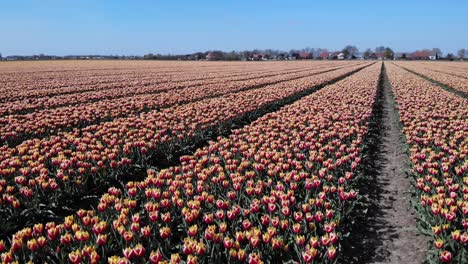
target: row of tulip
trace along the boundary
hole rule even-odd
[[[188,73],[183,77],[180,72],[175,73],[171,72],[158,72],[154,73],[150,72],[125,72],[112,74],[106,72],[101,76],[80,76],[78,73],[74,72],[65,79],[65,74],[62,80],[52,76],[50,80],[36,81],[36,85],[33,80],[22,80],[20,74],[14,79],[5,83],[0,99],[5,102],[21,100],[33,97],[49,97],[58,95],[103,90],[117,87],[124,83],[131,85],[153,85],[157,83],[162,83],[172,81],[178,82],[185,81],[202,79],[219,78],[244,75],[244,71],[238,72],[231,71],[230,73],[208,72],[203,75],[199,73]],[[250,74],[261,73],[252,71]],[[11,82],[16,83],[12,88]]]
[[[462,68],[455,67],[454,65],[450,65],[450,66],[437,63],[423,63],[424,68],[434,71],[456,76],[463,78],[468,79],[468,67]]]
[[[443,68],[447,70],[458,72],[462,72],[466,73],[467,70],[468,72],[468,65],[464,63],[456,63],[449,61],[451,62],[445,61],[447,62],[442,61],[439,61],[435,62],[420,62],[428,66],[429,66],[432,68],[436,68],[441,69]]]
[[[114,74],[106,72],[96,76],[91,72],[85,75],[81,75],[77,72],[63,74],[59,77],[49,77],[41,81],[35,79],[31,80],[22,80],[23,74],[18,73],[13,76],[17,79],[10,80],[3,85],[0,85],[0,100],[7,102],[22,100],[27,98],[48,97],[60,95],[96,91],[129,86],[147,86],[166,83],[179,83],[181,87],[198,83],[195,81],[218,81],[218,82],[248,78],[250,76],[254,78],[259,77],[304,70],[304,68],[299,69],[295,68],[290,69],[283,66],[283,68],[263,69],[248,68],[242,69],[226,69],[218,70],[214,69],[208,72],[204,71],[202,72],[194,70],[188,71],[181,70],[173,72],[149,70],[138,72],[126,71]]]
[[[49,109],[65,106],[70,106],[116,98],[129,97],[140,94],[156,93],[193,86],[197,86],[201,88],[210,87],[215,88],[226,85],[239,86],[248,86],[274,83],[279,81],[283,81],[294,78],[305,77],[309,75],[324,70],[317,67],[309,70],[296,72],[297,70],[291,73],[285,72],[272,76],[268,74],[264,77],[253,76],[248,78],[243,77],[239,80],[227,81],[228,85],[221,80],[216,79],[209,81],[205,80],[197,81],[173,82],[150,85],[146,85],[134,84],[130,82],[123,82],[109,89],[105,89],[80,93],[64,94],[63,95],[28,98],[17,101],[5,102],[0,104],[0,115],[20,113],[26,113],[43,109]],[[336,69],[336,66],[333,67],[328,70]]]
[[[222,68],[239,69],[255,64],[251,62],[231,61],[215,61],[211,62],[207,61],[202,62],[196,61],[136,61],[119,61],[115,60],[109,61],[90,61],[70,60],[68,61],[19,61],[0,65],[0,73],[5,74],[26,73],[31,76],[43,77],[46,76],[60,76],[64,74],[75,72],[91,72],[98,74],[105,72],[128,71],[142,71],[149,70],[169,72],[197,69],[209,71],[213,69],[224,69]],[[284,64],[284,61],[271,61],[267,63],[257,63],[262,64],[257,67],[266,69],[279,65]],[[296,64],[293,66],[301,67],[312,64],[310,61],[295,61],[289,65]]]
[[[430,69],[414,62],[397,62],[396,64],[404,67],[419,74],[423,75],[431,79],[448,86],[454,89],[464,93],[468,95],[468,82],[467,78],[456,76],[452,74],[444,73],[439,71],[439,72],[432,70],[432,66]]]
[[[76,68],[68,68],[61,70],[56,69],[48,71],[42,69],[38,70],[31,67],[36,64],[24,65],[19,68],[11,67],[11,69],[0,67],[2,78],[0,81],[0,87],[1,91],[11,89],[25,90],[54,89],[65,87],[71,84],[84,85],[93,85],[102,81],[104,83],[108,82],[115,78],[125,77],[133,79],[140,78],[146,78],[149,76],[157,77],[158,76],[164,77],[170,75],[174,77],[180,76],[180,73],[191,74],[199,74],[205,72],[209,74],[219,72],[225,71],[233,73],[238,72],[245,72],[248,68],[252,71],[266,71],[272,69],[297,69],[301,67],[274,65],[270,67],[251,65],[244,65],[244,67],[240,67],[225,65],[225,67],[219,68],[214,65],[210,67],[196,67],[184,64],[173,67],[171,61],[164,65],[156,63],[156,62],[146,66],[140,65],[133,66],[126,63],[124,68],[114,67],[115,63],[106,67],[100,67],[96,68],[88,62],[80,62]]]
[[[312,64],[295,63],[291,64],[254,64],[226,65],[222,67],[215,65],[208,67],[200,65],[196,67],[183,64],[175,67],[170,67],[170,63],[161,67],[157,67],[157,64],[146,67],[140,66],[121,69],[110,68],[101,70],[88,68],[87,64],[83,63],[79,70],[56,71],[46,72],[41,71],[35,72],[24,72],[20,71],[8,72],[1,71],[0,90],[0,99],[9,101],[23,98],[54,95],[87,91],[108,88],[123,82],[146,84],[153,83],[154,81],[163,82],[177,82],[195,80],[206,80],[224,77],[245,75],[245,76],[263,73],[271,73],[285,71],[303,70],[315,66]],[[322,65],[323,67],[332,66],[332,63],[321,62],[315,65]],[[334,65],[345,65],[350,62],[342,62]]]
[[[363,70],[277,111],[266,115],[249,125],[196,151],[193,155],[180,157],[180,165],[157,172],[150,170],[146,179],[140,182],[128,182],[123,191],[112,187],[102,197],[95,211],[79,210],[76,215],[67,216],[62,223],[37,224],[18,232],[3,246],[2,261],[8,263],[13,261],[81,262],[97,263],[101,261],[112,263],[204,263],[247,262],[251,263],[296,261],[304,263],[335,263],[340,254],[340,241],[346,231],[344,223],[358,196],[353,187],[358,175],[362,147],[378,86],[381,64],[375,64]]]
[[[8,208],[13,213],[36,206],[40,203],[50,204],[59,202],[63,195],[85,195],[89,190],[89,186],[99,186],[115,178],[119,180],[126,169],[137,164],[144,166],[151,157],[158,153],[169,155],[176,146],[186,146],[195,138],[203,137],[207,132],[220,130],[230,126],[232,121],[307,91],[314,87],[327,83],[361,68],[348,68],[299,79],[293,82],[288,82],[203,100],[188,104],[153,111],[94,125],[42,139],[28,140],[13,148],[5,146],[0,147],[0,192],[3,196],[0,201],[0,209]]]
[[[22,115],[9,115],[4,117],[0,117],[0,144],[5,145],[14,146],[29,138],[43,137],[55,134],[60,131],[67,130],[74,128],[79,128],[104,121],[108,121],[116,118],[138,114],[144,111],[148,111],[168,107],[177,104],[182,104],[210,97],[220,96],[226,94],[256,88],[265,84],[264,81],[271,83],[284,82],[294,82],[297,80],[312,78],[310,76],[327,70],[306,71],[307,76],[302,77],[295,74],[291,75],[286,74],[278,78],[251,80],[244,82],[229,82],[221,86],[217,85],[206,85],[199,87],[190,87],[177,90],[177,92],[171,91],[163,92],[155,94],[146,94],[110,100],[105,100],[92,103],[44,110]],[[360,66],[355,66],[339,70],[338,68],[336,72],[342,74]]]
[[[468,101],[390,63],[387,68],[390,82],[393,88],[402,126],[402,130],[407,140],[412,168],[411,173],[414,177],[415,189],[419,199],[417,208],[425,227],[433,240],[433,247],[429,257],[439,259],[444,262],[462,263],[468,259],[468,157]]]
[[[213,70],[209,72],[200,72],[195,70],[188,72],[181,70],[175,73],[157,72],[147,71],[139,73],[123,73],[121,77],[110,76],[96,77],[101,81],[91,78],[88,81],[86,76],[73,76],[77,73],[68,74],[68,79],[60,80],[63,84],[64,88],[52,89],[41,88],[31,89],[26,89],[22,87],[17,89],[11,89],[9,83],[0,96],[3,102],[18,101],[22,99],[27,99],[31,97],[37,98],[48,97],[52,97],[56,95],[63,95],[121,88],[132,88],[136,86],[150,86],[167,84],[166,90],[172,87],[185,87],[206,84],[201,81],[209,83],[221,83],[227,81],[246,80],[250,78],[267,77],[275,75],[305,71],[309,69],[319,68],[320,66],[298,68],[296,67],[292,68],[283,66],[283,68],[263,69],[254,69],[250,68],[233,70],[233,69]],[[35,86],[28,81],[24,86]],[[21,83],[19,76],[15,83]],[[341,66],[337,64],[335,67]]]

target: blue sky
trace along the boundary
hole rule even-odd
[[[1,0],[0,5],[0,51],[3,55],[24,54],[118,54],[139,55],[149,53],[182,53],[218,49],[227,51],[259,48],[288,49],[310,47],[320,47],[335,50],[343,48],[347,44],[354,44],[361,50],[382,45],[389,46],[398,51],[411,51],[416,49],[440,47],[444,53],[455,52],[460,48],[468,48],[468,1],[422,1],[416,0],[398,1],[263,1],[156,1],[55,0]]]

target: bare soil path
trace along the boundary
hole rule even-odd
[[[410,192],[411,184],[405,173],[409,167],[409,162],[399,124],[399,120],[391,88],[384,70],[383,72],[379,93],[373,114],[375,118],[370,125],[370,135],[367,139],[368,145],[364,162],[364,173],[369,177],[360,185],[364,187],[359,191],[366,196],[368,207],[361,215],[357,215],[357,222],[351,233],[357,233],[350,238],[347,255],[349,259],[345,259],[344,263],[423,263],[426,255],[428,239],[417,230],[416,212],[411,208],[410,202],[411,196]]]
[[[423,263],[425,256],[425,252],[427,248],[427,240],[425,236],[421,235],[417,229],[416,217],[416,213],[410,206],[410,196],[409,192],[411,184],[405,173],[408,168],[408,155],[404,152],[405,146],[402,140],[402,134],[400,130],[399,123],[394,100],[390,85],[385,74],[383,85],[383,113],[382,120],[383,128],[381,150],[381,155],[378,162],[382,162],[381,169],[376,180],[380,186],[381,191],[377,206],[380,210],[375,216],[378,225],[375,226],[377,235],[376,239],[381,240],[381,245],[376,248],[376,253],[370,262],[373,263]]]

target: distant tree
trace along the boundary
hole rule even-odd
[[[253,53],[250,51],[246,50],[240,53],[242,54],[241,56],[243,60],[248,60],[252,57]]]
[[[359,51],[357,47],[356,46],[348,45],[342,50],[343,55],[344,53],[345,58],[351,58],[355,56],[356,56]]]
[[[290,52],[289,57],[293,59],[299,59],[300,55],[300,53],[298,52]]]
[[[394,53],[392,49],[388,47],[384,49],[384,58],[387,59],[393,59],[394,57]]]
[[[437,48],[433,48],[432,51],[432,52],[436,54],[437,58],[439,58],[443,56],[443,51],[442,53],[441,49]]]
[[[384,46],[380,46],[375,48],[375,53],[383,53],[385,51],[385,47]]]
[[[372,51],[369,47],[368,50],[367,48],[363,55],[364,59],[370,59],[372,54]]]
[[[211,51],[207,54],[206,59],[211,60],[225,60],[226,58],[225,53],[221,51],[217,50],[213,50],[215,51]]]
[[[348,58],[350,55],[350,54],[349,50],[345,49],[344,48],[341,52],[343,53],[344,57],[344,58]]]
[[[407,58],[407,57],[406,53],[403,53],[401,57],[401,59],[402,59],[406,60]]]
[[[459,50],[457,54],[459,55],[457,56],[461,59],[464,59],[466,54],[466,50],[463,48]]]
[[[448,60],[453,61],[455,56],[451,53],[448,53],[446,57]]]
[[[2,60],[2,54],[0,52],[0,60]]]
[[[292,49],[289,51],[289,55],[298,54],[299,54],[300,51],[298,50]]]
[[[226,60],[239,60],[241,59],[241,55],[235,51],[232,51],[228,53],[227,54],[226,52],[224,56]]]
[[[143,58],[147,60],[151,60],[156,58],[155,57],[152,53],[151,53],[144,55],[144,57]]]

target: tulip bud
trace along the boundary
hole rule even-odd
[[[133,253],[138,257],[142,257],[144,254],[145,253],[145,249],[141,244],[137,244],[133,249]]]
[[[440,257],[439,257],[442,262],[446,263],[451,262],[452,258],[452,256],[451,252],[447,251],[441,251],[440,253]]]
[[[156,251],[152,251],[150,254],[150,255],[149,259],[152,264],[154,264],[158,263],[163,259],[163,255],[161,253],[159,249]]]
[[[336,248],[332,246],[328,248],[327,251],[327,256],[331,259],[335,259],[336,257]]]
[[[161,228],[160,231],[160,237],[163,239],[165,239],[169,237],[171,233],[171,229],[170,228],[166,226],[166,227]]]
[[[454,230],[456,231],[452,231],[451,235],[452,237],[455,241],[459,241],[460,239],[460,230]]]
[[[441,249],[444,245],[444,241],[440,238],[438,238],[438,239],[434,241],[434,246],[439,249]]]

